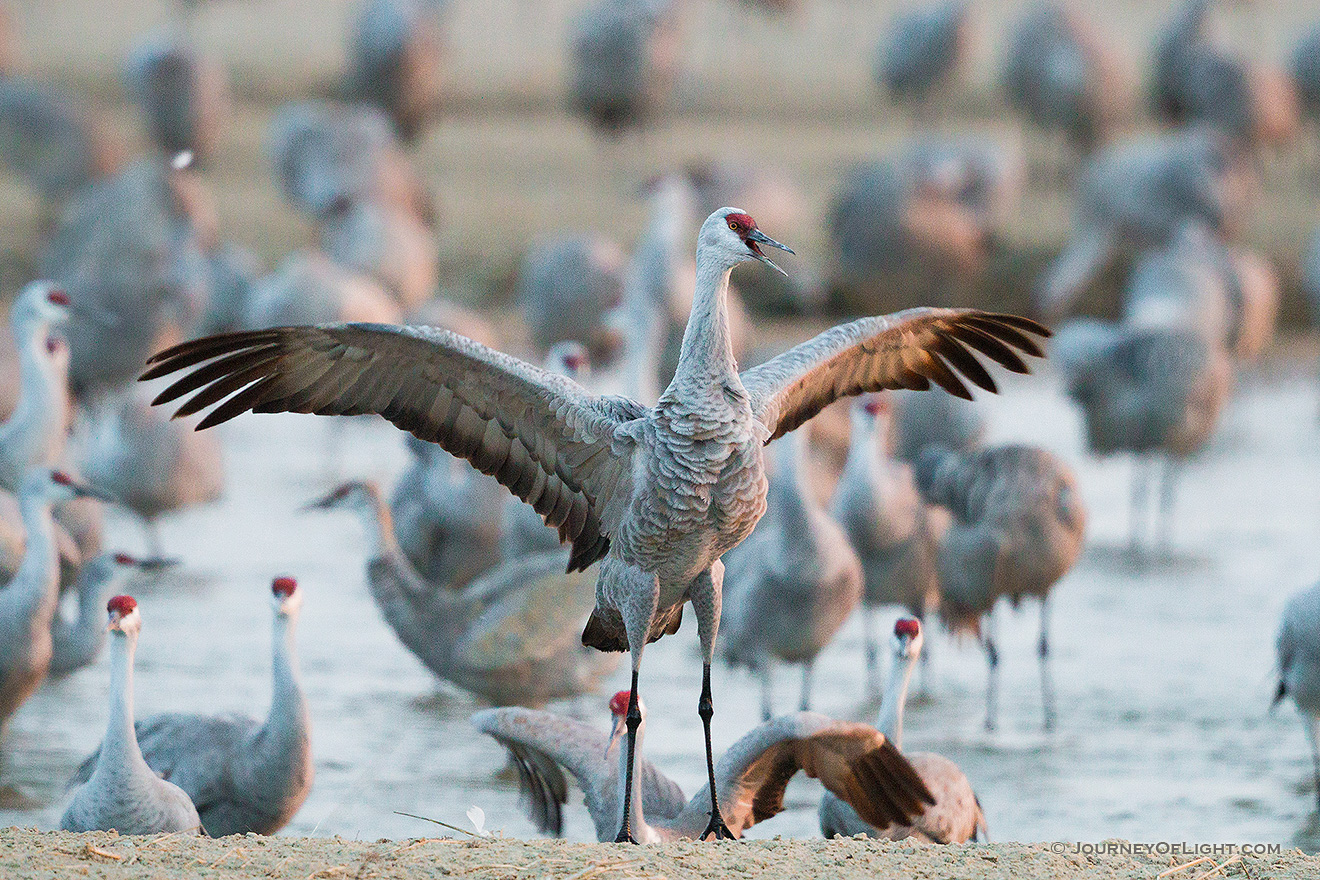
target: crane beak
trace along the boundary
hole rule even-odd
[[[789,275],[781,268],[765,256],[759,245],[765,245],[779,249],[791,254],[795,253],[791,248],[770,238],[757,229],[752,229],[747,235],[746,241],[749,248],[758,260],[786,277]]]
[[[154,557],[135,561],[136,567],[141,571],[151,573],[162,571],[177,566],[181,564],[181,560],[177,558],[165,557]]]
[[[626,720],[624,716],[615,716],[614,723],[610,739],[605,750],[605,757],[608,757],[609,753],[615,746],[626,732]]]
[[[83,303],[74,303],[69,306],[69,310],[74,316],[86,319],[105,328],[114,328],[120,325],[120,320],[118,315],[103,309]]]
[[[96,499],[106,503],[114,504],[118,503],[118,499],[105,492],[85,484],[75,482],[68,485],[76,497],[87,497]]]

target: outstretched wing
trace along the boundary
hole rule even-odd
[[[562,770],[569,770],[584,792],[587,806],[600,836],[615,834],[618,817],[618,749],[621,743],[607,753],[608,737],[580,722],[548,712],[515,707],[481,710],[470,718],[474,726],[506,746],[517,766],[530,817],[540,830],[560,836],[563,830],[562,807],[567,802],[567,781]],[[644,814],[667,816],[677,814],[685,802],[678,787],[638,754],[635,771],[641,774]]]
[[[443,329],[372,324],[334,324],[277,328],[212,336],[177,345],[152,357],[142,379],[152,379],[197,366],[161,393],[153,403],[166,403],[191,394],[176,415],[188,415],[218,404],[198,425],[199,431],[250,410],[259,413],[292,412],[338,415],[380,414],[403,430],[437,444],[495,478],[530,505],[573,546],[568,571],[582,569],[604,556],[629,491],[631,440],[615,431],[616,426],[645,414],[641,405],[624,398],[593,396],[577,383]]]
[[[883,734],[866,724],[837,721],[815,713],[800,712],[766,721],[739,740],[721,758],[715,770],[721,809],[729,829],[737,836],[754,824],[782,812],[786,785],[799,770],[821,781],[827,789],[852,806],[863,819],[880,828],[890,824],[911,825],[935,799],[914,768]],[[709,796],[704,789],[689,804],[689,811],[709,811]]]
[[[991,391],[997,391],[994,380],[972,352],[979,352],[1015,373],[1029,372],[1019,352],[1042,358],[1045,353],[1029,335],[1050,336],[1050,330],[1029,319],[968,309],[917,308],[882,317],[868,317],[837,326],[742,374],[741,380],[748,393],[754,415],[770,430],[768,442],[800,426],[835,400],[867,392],[900,388],[924,390],[933,382],[956,396],[972,399],[964,380]]]

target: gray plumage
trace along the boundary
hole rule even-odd
[[[1133,251],[1167,243],[1189,222],[1196,222],[1217,233],[1226,233],[1240,224],[1244,207],[1245,155],[1219,133],[1205,129],[1193,129],[1171,134],[1132,139],[1107,148],[1091,159],[1077,181],[1071,238],[1062,253],[1052,262],[1034,292],[1040,312],[1054,316],[1065,314],[1078,296],[1121,249]]]
[[[214,153],[228,113],[228,87],[224,71],[186,42],[170,36],[152,36],[140,42],[131,50],[125,66],[126,90],[143,115],[149,137],[156,147],[168,156],[188,150],[199,164]]]
[[[135,735],[133,715],[133,666],[141,620],[135,601],[122,595],[110,601],[111,669],[109,720],[102,746],[79,770],[70,786],[78,785],[61,819],[59,828],[66,831],[114,830],[123,835],[153,834],[177,832],[201,833],[201,821],[191,799],[179,786],[158,776],[144,760]]]
[[[964,453],[927,449],[916,467],[917,484],[927,503],[940,505],[950,512],[952,520],[940,539],[936,556],[940,582],[940,615],[952,630],[969,630],[981,636],[990,666],[986,726],[990,730],[996,725],[997,661],[993,613],[998,598],[1006,596],[1015,606],[1026,596],[1041,599],[1041,623],[1038,653],[1041,670],[1045,728],[1054,726],[1053,690],[1048,671],[1048,596],[1053,587],[1073,566],[1081,552],[1087,514],[1073,473],[1046,450],[1025,446],[1000,446]]]
[[[370,202],[409,210],[422,219],[428,219],[433,210],[430,199],[397,142],[386,115],[374,107],[314,101],[288,102],[277,110],[268,128],[266,148],[281,192],[294,206],[316,219],[323,219],[356,203]]]
[[[943,844],[988,840],[988,829],[979,802],[965,774],[948,758],[929,752],[905,752],[904,757],[910,762],[934,797],[934,803],[913,823],[878,828],[862,819],[850,805],[831,792],[826,791],[819,807],[821,830],[826,839],[859,835],[890,840],[912,840]],[[922,654],[923,634],[919,621],[908,619],[897,622],[891,644],[893,653],[889,678],[876,724],[877,729],[898,749],[902,749],[902,726],[908,688],[915,663]]]
[[[1194,331],[1180,327],[1137,327],[1089,320],[1072,322],[1062,328],[1051,349],[1066,380],[1066,393],[1081,407],[1089,448],[1100,455],[1127,452],[1140,457],[1159,455],[1168,458],[1160,500],[1160,541],[1166,538],[1178,464],[1201,449],[1213,433],[1230,388],[1232,370],[1223,348]],[[1147,490],[1147,474],[1139,467],[1134,470],[1130,545],[1137,548]]]
[[[1314,793],[1320,806],[1320,584],[1300,591],[1290,598],[1283,611],[1276,642],[1279,681],[1274,700],[1276,705],[1286,697],[1291,697],[1305,727],[1313,758]]]
[[[138,560],[121,553],[103,553],[84,562],[72,587],[77,599],[76,618],[68,620],[57,611],[51,621],[52,653],[48,674],[53,677],[64,676],[91,664],[98,658],[105,645],[104,603],[109,594],[117,594],[130,575],[142,570],[154,570],[167,563],[162,560]]]
[[[596,354],[608,350],[610,332],[605,316],[622,301],[627,259],[618,244],[601,236],[584,234],[563,237],[534,244],[524,257],[519,272],[515,296],[534,343],[542,350],[562,341],[579,341]]]
[[[599,131],[616,136],[626,129],[640,124],[654,111],[669,89],[674,63],[674,26],[675,4],[670,0],[600,0],[580,12],[570,25],[569,90],[571,106]]]
[[[935,562],[938,517],[924,504],[916,487],[911,465],[894,459],[890,452],[891,413],[889,401],[877,394],[858,398],[851,406],[851,434],[848,455],[830,503],[830,512],[845,533],[860,562],[864,582],[863,609],[868,691],[878,692],[878,646],[874,630],[875,609],[896,604],[920,620],[938,601],[938,580]]]
[[[895,458],[914,464],[925,447],[935,445],[958,450],[969,450],[980,444],[986,433],[987,421],[983,408],[975,402],[947,394],[926,394],[921,392],[899,389],[891,392],[892,407],[890,444]]]
[[[275,272],[255,282],[241,311],[240,327],[257,329],[294,324],[352,321],[394,323],[401,319],[401,312],[393,297],[371,279],[348,270],[318,251],[299,251],[287,256]]]
[[[254,285],[265,274],[260,259],[245,247],[229,242],[222,242],[208,249],[205,254],[210,277],[210,292],[203,312],[194,327],[196,332],[206,334],[237,330],[243,326],[243,316],[252,297]]]
[[[1294,86],[1281,71],[1230,54],[1208,38],[1208,22],[1213,0],[1186,0],[1157,38],[1152,57],[1151,101],[1157,116],[1176,125],[1203,124],[1217,127],[1229,135],[1251,143],[1283,141],[1291,137],[1297,127],[1298,99]]]
[[[495,480],[437,446],[408,437],[412,458],[396,482],[388,504],[399,546],[409,563],[428,584],[460,589],[496,565],[504,555],[501,523],[508,494]]]
[[[1144,251],[1134,265],[1125,294],[1123,322],[1134,327],[1174,327],[1193,331],[1210,343],[1243,358],[1255,357],[1272,339],[1279,298],[1277,279],[1264,263],[1264,277],[1254,278],[1244,252],[1230,247],[1211,231],[1195,221],[1187,223],[1166,246]]]
[[[147,530],[151,556],[160,556],[157,522],[161,515],[217,500],[224,490],[223,458],[217,438],[198,434],[188,422],[174,420],[150,406],[146,387],[131,386],[103,397],[90,409],[78,446],[77,461],[87,481],[142,519]]]
[[[1020,163],[1011,152],[976,139],[921,138],[906,145],[899,153],[885,160],[860,164],[849,170],[830,207],[828,222],[835,283],[862,291],[859,302],[867,303],[867,292],[895,272],[906,271],[932,278],[969,276],[982,266],[988,253],[989,240],[1015,199]]]
[[[863,589],[862,567],[841,526],[815,502],[806,469],[806,432],[793,432],[774,451],[774,467],[769,480],[766,514],[750,537],[724,555],[725,577],[721,623],[724,657],[731,665],[748,667],[761,679],[763,720],[773,716],[771,697],[774,665],[778,661],[802,665],[801,711],[810,710],[811,670],[817,655],[829,644],[860,601]]]
[[[1303,291],[1306,296],[1313,326],[1320,326],[1320,225],[1310,235],[1302,258],[1301,271],[1301,280]]]
[[[90,490],[74,482],[64,472],[38,467],[28,472],[21,485],[18,498],[26,534],[26,544],[23,559],[17,572],[0,593],[0,731],[8,719],[40,685],[47,675],[52,653],[51,623],[58,605],[59,561],[52,510],[53,504],[90,494]]]
[[[916,105],[928,103],[933,92],[945,86],[955,73],[965,54],[968,44],[970,21],[970,3],[965,0],[948,0],[901,11],[894,18],[877,46],[874,73],[875,80],[895,102]]]
[[[66,332],[71,352],[70,382],[77,395],[93,395],[131,380],[140,370],[141,363],[163,338],[177,338],[200,317],[209,293],[210,276],[188,207],[182,200],[190,171],[172,168],[161,160],[142,159],[83,191],[62,213],[57,230],[41,256],[41,273],[67,291],[72,301],[109,316],[103,321],[70,321]]]
[[[406,310],[418,307],[435,294],[438,284],[438,251],[430,230],[420,218],[399,206],[378,200],[360,200],[339,206],[322,219],[320,243],[326,254],[341,266],[370,278],[391,294],[401,308]]]
[[[635,767],[620,746],[629,694],[621,691],[609,702],[615,718],[612,738],[583,723],[547,712],[516,708],[486,710],[472,715],[473,725],[505,746],[513,757],[531,817],[541,831],[562,835],[562,808],[568,797],[567,769],[583,791],[599,841],[612,841],[624,810],[625,779],[631,775],[632,828],[639,843],[701,838],[712,807],[709,783],[688,801],[678,786],[642,757],[640,743],[645,731],[645,707],[638,702],[639,718],[632,735],[638,743]],[[785,786],[801,770],[870,815],[917,816],[933,798],[910,766],[884,736],[867,725],[837,721],[815,713],[801,712],[765,721],[733,744],[720,758],[713,776],[725,823],[734,836],[782,811]]]
[[[653,408],[622,397],[594,396],[572,381],[444,330],[347,325],[275,329],[194,340],[156,355],[145,379],[204,364],[176,381],[156,399],[161,404],[192,393],[178,410],[182,415],[219,403],[199,425],[207,428],[250,409],[348,414],[380,413],[398,426],[471,461],[536,508],[572,547],[568,567],[573,572],[601,560],[594,611],[583,633],[583,643],[602,650],[631,652],[634,686],[645,644],[677,629],[685,602],[693,603],[703,655],[703,686],[698,708],[709,745],[710,665],[714,654],[723,570],[719,558],[747,537],[766,508],[762,445],[800,426],[838,398],[888,387],[927,388],[932,382],[966,397],[965,380],[990,389],[995,382],[971,351],[976,350],[1018,373],[1028,369],[1018,352],[1042,353],[1029,334],[1048,334],[1032,320],[971,310],[920,309],[841,325],[740,374],[731,349],[727,304],[728,277],[735,265],[754,259],[769,263],[760,246],[784,247],[758,231],[752,218],[728,207],[708,217],[698,236],[696,292],[674,379]],[[727,835],[717,810],[712,810],[710,834]]]
[[[70,354],[67,344],[51,335],[55,328],[64,326],[69,318],[71,302],[67,294],[51,282],[37,281],[27,285],[14,300],[9,317],[20,368],[20,391],[15,407],[8,420],[0,425],[0,487],[16,493],[26,473],[34,467],[53,466],[63,459],[70,420],[68,381]]]
[[[1131,97],[1126,67],[1076,7],[1041,1],[1030,6],[1013,27],[1001,68],[1000,79],[1011,104],[1041,129],[1062,132],[1076,150],[1085,154],[1108,140],[1122,119],[1134,109],[1127,103]]]
[[[501,490],[503,497],[503,514],[500,532],[500,547],[502,560],[517,560],[541,553],[553,553],[560,549],[560,539],[557,530],[547,527],[543,518],[532,506]],[[590,386],[592,373],[589,354],[581,344],[574,342],[562,342],[552,346],[546,356],[543,366],[546,370],[566,376],[585,386]]]
[[[74,99],[62,90],[19,77],[0,77],[0,163],[17,175],[48,203],[59,203],[83,189],[110,170],[111,159],[109,147]]]
[[[367,565],[367,582],[378,608],[401,642],[434,674],[494,704],[539,706],[594,690],[617,664],[617,659],[586,650],[576,637],[593,604],[592,571],[564,574],[565,554],[561,551],[513,559],[491,569],[461,589],[426,582],[404,557],[395,539],[390,514],[373,483],[357,482],[343,484],[313,508],[350,507],[362,516],[372,543]]]
[[[443,44],[440,15],[445,3],[441,0],[366,0],[359,6],[350,31],[344,89],[348,98],[377,106],[388,114],[396,130],[405,141],[418,138],[439,109],[442,92],[441,59]]]
[[[303,594],[291,578],[280,577],[273,583],[272,694],[270,710],[264,722],[245,715],[212,716],[186,713],[164,713],[143,718],[134,725],[136,743],[140,745],[141,758],[160,781],[178,786],[191,800],[205,832],[212,838],[244,833],[273,834],[290,821],[310,793],[314,772],[310,743],[310,718],[297,671],[294,636]],[[110,750],[108,743],[86,760],[74,775],[71,785],[86,781],[90,787]]]
[[[1312,119],[1320,119],[1320,23],[1311,28],[1297,44],[1291,57],[1290,68],[1298,93],[1303,112]]]

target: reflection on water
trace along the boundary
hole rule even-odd
[[[961,764],[978,790],[995,840],[1080,840],[1261,841],[1320,848],[1307,742],[1290,705],[1271,714],[1273,634],[1287,594],[1320,576],[1320,455],[1309,366],[1299,366],[1295,377],[1262,388],[1246,378],[1227,417],[1229,444],[1216,445],[1185,470],[1171,552],[1134,562],[1127,554],[1128,463],[1086,459],[1077,420],[1048,378],[1013,382],[992,405],[994,439],[1043,442],[1076,466],[1091,513],[1089,550],[1056,592],[1053,636],[1060,715],[1058,731],[1043,734],[1035,662],[1036,608],[1000,615],[1003,685],[999,733],[982,731],[984,662],[976,645],[934,633],[927,699],[912,701],[906,732],[908,748],[941,752]],[[184,570],[135,585],[145,620],[138,658],[137,710],[264,711],[269,691],[269,578],[284,571],[299,576],[308,594],[297,639],[315,726],[316,786],[287,833],[371,838],[437,834],[437,827],[393,813],[398,809],[465,827],[468,806],[482,806],[488,827],[530,836],[499,746],[474,734],[466,720],[477,704],[431,677],[397,642],[378,616],[363,584],[362,533],[353,516],[301,516],[296,509],[327,486],[325,419],[247,415],[224,428],[231,486],[224,502],[165,523],[166,550],[185,559]],[[105,662],[44,688],[10,722],[0,772],[0,823],[54,827],[63,807],[65,779],[103,733]],[[691,792],[702,781],[701,730],[696,710],[701,667],[690,622],[681,633],[648,647],[641,685],[649,706],[647,755]],[[841,717],[866,717],[860,626],[853,622],[817,664],[817,709]],[[376,420],[353,420],[334,443],[344,458],[334,471],[389,480],[406,458],[397,432]],[[746,676],[720,669],[716,682],[715,745],[726,748],[759,713],[757,690]],[[787,812],[754,830],[755,835],[817,835],[815,783],[800,780],[790,789]],[[113,519],[110,542],[137,550],[142,539],[132,521]],[[567,813],[569,836],[584,840],[592,831],[577,794]],[[606,727],[604,696],[561,708]],[[798,677],[779,675],[779,707],[796,705]]]

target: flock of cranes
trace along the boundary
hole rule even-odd
[[[648,184],[649,220],[631,256],[605,237],[546,238],[525,254],[516,299],[543,366],[503,353],[497,330],[460,306],[438,300],[437,208],[409,153],[442,106],[441,4],[425,0],[368,0],[359,6],[335,100],[298,100],[275,111],[266,142],[277,188],[309,220],[317,241],[267,273],[252,252],[223,239],[204,173],[223,134],[229,96],[223,68],[192,43],[185,20],[140,42],[125,63],[125,92],[142,113],[149,151],[130,161],[115,155],[90,111],[44,84],[10,72],[0,79],[0,156],[45,202],[39,272],[10,306],[16,380],[0,435],[0,483],[14,503],[0,509],[9,584],[0,591],[0,722],[50,677],[77,671],[110,646],[109,720],[101,748],[77,770],[62,828],[273,834],[296,814],[313,785],[310,721],[292,639],[304,594],[291,576],[273,579],[272,698],[267,718],[169,714],[134,719],[132,666],[145,610],[119,587],[134,572],[167,567],[156,518],[215,498],[223,488],[219,445],[207,429],[249,412],[383,417],[406,434],[413,461],[390,496],[370,480],[348,479],[306,509],[353,511],[367,529],[367,585],[390,629],[431,672],[491,704],[472,724],[509,749],[538,829],[561,834],[571,773],[603,842],[735,837],[783,809],[785,785],[800,771],[822,781],[821,832],[950,843],[984,837],[987,821],[967,776],[945,756],[901,750],[904,706],[930,618],[977,638],[988,660],[985,728],[998,724],[998,600],[1037,599],[1043,727],[1058,718],[1050,657],[1050,592],[1081,555],[1088,514],[1072,470],[1054,454],[1031,445],[988,445],[969,387],[997,391],[993,368],[1021,374],[1048,350],[1083,416],[1091,450],[1164,459],[1159,542],[1167,544],[1177,468],[1212,437],[1238,368],[1270,343],[1279,293],[1273,270],[1239,241],[1261,149],[1287,142],[1315,101],[1320,38],[1307,36],[1287,72],[1227,52],[1208,36],[1209,0],[1186,1],[1154,44],[1150,102],[1170,131],[1124,139],[1136,93],[1123,60],[1079,9],[1036,3],[1014,25],[1001,70],[1005,98],[1032,124],[1065,137],[1075,192],[1072,237],[1035,283],[1031,305],[1058,333],[1027,317],[956,307],[981,272],[1024,177],[1017,156],[982,140],[917,136],[889,157],[850,169],[828,212],[829,286],[851,310],[870,314],[897,277],[917,276],[936,305],[842,323],[751,367],[751,307],[729,279],[747,261],[788,277],[765,250],[792,252],[731,203],[772,204],[785,191],[736,161],[667,170]],[[601,0],[571,23],[569,105],[612,138],[662,115],[682,45],[677,0]],[[706,786],[689,799],[642,755],[646,645],[677,631],[689,602],[701,647]],[[900,14],[877,52],[876,81],[923,126],[957,85],[972,30],[971,2],[942,2]],[[864,690],[882,698],[874,727],[811,713],[812,662],[858,608],[865,622]],[[1306,717],[1320,792],[1320,614],[1314,589],[1290,602],[1279,637],[1280,686]],[[716,655],[761,677],[763,721],[716,761],[711,736]],[[628,652],[631,686],[610,698],[611,736],[543,707],[598,690]],[[100,502],[122,505],[146,522],[151,550],[143,560],[101,549]],[[1077,301],[1116,263],[1127,269],[1119,320],[1072,319]],[[799,711],[776,716],[771,670],[779,661],[803,666]],[[898,605],[883,690],[875,609]],[[1132,546],[1139,549],[1148,489],[1142,475],[1133,484]],[[809,312],[828,299],[790,277],[788,307]],[[77,619],[59,613],[61,589],[76,593]],[[1307,265],[1320,280],[1320,245]]]

